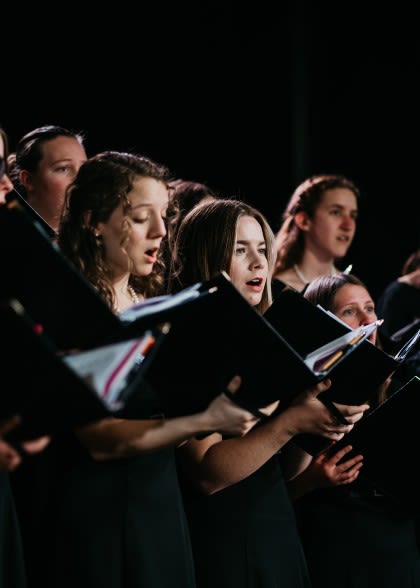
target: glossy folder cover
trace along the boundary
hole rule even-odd
[[[110,397],[93,387],[71,367],[50,340],[40,332],[37,324],[33,322],[19,302],[14,300],[0,302],[0,317],[5,344],[2,353],[2,376],[9,384],[3,387],[0,399],[0,419],[17,413],[21,416],[22,424],[10,434],[17,439],[27,439],[68,429],[110,416],[117,410],[123,408],[125,403],[134,392],[139,392],[143,383],[141,375],[134,374],[117,396]]]
[[[364,464],[359,475],[365,478],[376,489],[395,500],[404,508],[415,514],[420,513],[420,488],[417,468],[418,458],[418,416],[420,412],[420,381],[419,377],[414,377],[403,386],[382,404],[369,414],[362,418],[349,434],[331,448],[332,453],[348,444],[353,446],[352,454],[347,454],[346,458],[359,453],[364,456]]]
[[[338,365],[331,377],[332,386],[318,397],[330,407],[332,402],[345,404],[361,404],[376,396],[378,388],[391,374],[395,373],[418,343],[420,332],[417,332],[400,350],[398,354],[392,356],[366,340],[361,343],[358,353],[351,354],[346,361]],[[309,349],[320,345],[332,338],[352,330],[332,315],[306,299],[299,292],[285,287],[265,314],[266,319],[302,353],[307,353]],[[294,441],[310,454],[316,455],[326,448],[329,442],[324,437],[308,434],[295,436]]]
[[[307,354],[313,349],[347,332],[351,332],[350,328],[330,314],[306,299],[297,291],[290,289],[284,289],[279,295],[265,314],[265,318],[302,354]],[[391,373],[399,367],[401,362],[366,340],[361,343],[359,352],[351,354],[346,362],[342,362],[335,370],[332,378],[332,386],[322,395],[324,399],[345,404],[361,404],[369,400],[377,386],[383,383]]]
[[[0,299],[17,298],[34,321],[43,325],[44,331],[60,349],[87,348],[102,344],[108,335],[118,329],[120,324],[118,319],[79,271],[63,256],[39,223],[34,221],[25,210],[15,202],[0,206],[0,247],[2,251],[0,293]]]
[[[314,371],[306,361],[240,293],[233,285],[226,274],[222,273],[212,280],[195,286],[199,295],[195,298],[174,308],[162,316],[171,323],[171,330],[161,345],[155,362],[149,367],[146,377],[153,387],[165,398],[169,413],[187,414],[203,408],[215,395],[223,390],[233,375],[238,374],[242,377],[242,386],[235,396],[237,402],[251,409],[259,408],[277,399],[281,399],[284,408],[295,395],[325,378],[343,361],[347,361],[347,354],[327,370],[320,372]],[[148,325],[139,318],[126,327],[131,335],[143,330]],[[359,345],[354,345],[348,353],[357,353]],[[182,377],[177,385],[180,373]]]
[[[329,370],[322,373],[315,373],[305,363],[305,355],[317,347],[313,346],[303,353],[288,337],[284,337],[241,296],[227,277],[222,274],[206,284],[197,284],[186,290],[199,292],[199,296],[186,298],[183,292],[169,298],[173,303],[147,304],[131,322],[126,322],[113,314],[87,281],[60,252],[43,231],[20,206],[0,207],[0,244],[4,253],[2,280],[0,294],[1,299],[15,298],[19,300],[32,319],[42,325],[45,333],[61,351],[87,349],[135,337],[146,330],[163,322],[171,322],[170,332],[159,352],[160,361],[151,363],[148,378],[167,403],[168,414],[187,414],[204,408],[212,397],[224,389],[233,375],[240,374],[244,380],[236,400],[254,409],[280,398],[284,407],[298,393],[325,378],[357,351],[361,345],[357,345]],[[345,333],[341,331],[320,341],[320,346]],[[300,324],[301,317],[297,314],[294,318],[295,325]]]

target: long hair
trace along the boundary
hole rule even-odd
[[[311,176],[298,186],[291,197],[282,215],[282,224],[276,235],[276,244],[277,258],[275,270],[275,274],[281,271],[288,269],[301,261],[305,245],[304,234],[299,228],[295,222],[295,215],[299,212],[303,211],[307,214],[309,218],[313,218],[325,192],[332,189],[343,188],[350,190],[355,196],[358,201],[360,197],[360,192],[356,185],[349,179],[341,175],[329,174]]]
[[[261,301],[256,308],[263,313],[271,303],[271,279],[274,260],[274,236],[268,223],[262,213],[245,203],[235,199],[217,199],[211,202],[200,204],[188,213],[179,227],[174,246],[169,283],[169,291],[174,292],[200,281],[205,281],[214,277],[223,270],[229,275],[236,241],[236,235],[238,220],[243,216],[251,216],[260,224],[266,245],[269,274]]]
[[[171,179],[169,171],[165,166],[157,163],[146,157],[114,151],[106,151],[87,160],[80,168],[75,180],[69,185],[66,195],[66,203],[59,232],[58,245],[62,251],[86,277],[110,306],[114,306],[114,295],[102,240],[95,235],[95,227],[98,222],[107,222],[114,210],[122,203],[124,215],[128,215],[131,205],[128,195],[133,187],[134,181],[140,177],[152,178],[163,183],[166,187]],[[130,275],[129,284],[146,298],[161,293],[163,282],[163,262],[159,255],[151,274],[147,276]],[[123,225],[123,233],[121,243],[122,251],[130,230],[128,219]],[[127,269],[130,270],[130,261],[127,256]]]

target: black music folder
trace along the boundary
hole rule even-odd
[[[364,464],[360,472],[360,476],[369,482],[371,486],[381,493],[395,500],[398,504],[412,513],[419,514],[420,510],[420,486],[417,468],[418,458],[418,416],[420,412],[420,380],[416,375],[389,397],[386,401],[360,420],[348,434],[331,448],[330,453],[334,453],[344,446],[350,444],[353,448],[350,454],[346,455],[345,459],[357,454],[362,454],[364,458]]]
[[[42,325],[46,334],[62,350],[77,348],[81,349],[101,345],[108,336],[121,327],[118,319],[90,284],[71,262],[61,253],[40,224],[35,221],[20,204],[14,201],[0,207],[0,246],[2,251],[0,293],[0,299],[17,298],[34,321]]]
[[[18,208],[23,208],[29,215],[32,219],[34,223],[38,225],[42,231],[46,234],[46,236],[52,240],[55,240],[57,236],[56,232],[54,230],[47,222],[29,203],[14,187],[13,191],[6,195],[6,201],[9,209]]]
[[[319,350],[319,355],[302,357],[239,292],[226,274],[222,273],[213,279],[186,289],[168,299],[169,303],[191,292],[196,296],[155,313],[154,321],[168,320],[171,325],[170,331],[160,347],[156,360],[149,368],[145,376],[150,383],[165,399],[169,414],[187,414],[203,409],[214,396],[224,390],[230,379],[237,373],[242,377],[242,386],[233,399],[253,411],[277,399],[281,399],[281,408],[285,408],[293,398],[304,390],[331,375],[339,364],[346,361],[349,355],[356,353],[366,333],[361,328],[357,341],[353,342],[355,332],[346,333]],[[153,314],[148,313],[142,317],[142,305],[139,305],[139,314],[136,319],[136,307],[126,312],[134,321],[128,324],[126,333],[132,336],[150,326]],[[336,350],[342,355],[330,367],[325,367]]]
[[[402,365],[405,360],[417,347],[420,343],[420,328],[401,349],[394,355],[390,355],[380,348],[366,340],[361,343],[359,353],[351,355],[346,362],[342,362],[334,372],[331,388],[322,394],[322,398],[345,404],[361,404],[369,400],[375,388],[381,384]],[[352,329],[331,313],[314,304],[305,298],[298,292],[292,289],[284,289],[266,312],[264,316],[274,327],[282,335],[302,354],[306,354],[312,349],[324,344],[334,338],[352,331]]]
[[[284,407],[298,393],[328,376],[355,354],[361,345],[340,344],[345,350],[342,358],[331,367],[320,371],[312,369],[305,362],[307,353],[302,353],[289,337],[284,337],[241,296],[226,276],[221,275],[206,284],[195,285],[173,296],[149,301],[141,305],[136,318],[130,322],[116,316],[84,277],[51,241],[39,225],[16,203],[0,207],[0,245],[3,251],[0,299],[17,298],[34,322],[41,324],[45,334],[62,352],[73,349],[85,350],[135,337],[148,329],[165,322],[171,322],[170,333],[160,351],[161,361],[152,362],[148,378],[168,403],[168,414],[188,414],[204,408],[210,399],[223,390],[233,375],[242,375],[243,382],[237,401],[252,407],[259,407],[280,398]],[[348,329],[321,340],[320,347],[338,337],[348,335]],[[181,373],[180,385],[185,403],[174,387]],[[300,323],[300,315],[295,315],[296,328]],[[313,345],[308,351],[314,351],[318,345]],[[201,295],[190,297],[191,292]]]
[[[332,402],[357,405],[367,402],[375,396],[378,388],[392,374],[399,374],[405,360],[420,344],[420,329],[403,346],[399,351],[393,356],[366,340],[361,343],[358,352],[350,355],[347,360],[338,365],[331,376],[332,384],[328,390],[318,396],[330,408]],[[349,327],[330,312],[326,311],[305,298],[301,293],[286,287],[278,296],[264,316],[293,346],[303,354],[333,338],[352,331]],[[315,455],[327,447],[328,442],[325,438],[309,434],[296,436],[294,441],[310,454]]]
[[[4,341],[2,356],[2,377],[9,383],[3,386],[0,398],[0,417],[5,418],[14,414],[20,414],[22,422],[11,434],[12,438],[28,439],[69,429],[110,416],[123,408],[132,394],[141,392],[144,382],[134,363],[148,355],[141,355],[148,346],[149,332],[134,340],[114,345],[114,349],[101,348],[90,351],[94,354],[89,370],[86,360],[76,366],[75,360],[89,352],[67,357],[60,354],[56,347],[32,320],[18,301],[14,299],[0,303],[0,316]],[[99,381],[93,381],[96,374]]]

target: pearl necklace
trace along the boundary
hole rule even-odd
[[[136,304],[140,302],[140,300],[138,296],[135,291],[131,285],[127,285],[127,291],[131,299],[133,304]],[[116,306],[115,311],[118,315],[119,314],[122,312],[120,308]]]
[[[295,273],[298,278],[304,285],[309,284],[311,280],[308,280],[302,272],[297,264],[294,264],[293,267]],[[331,275],[335,275],[337,274],[337,270],[333,267],[332,266],[330,273]],[[323,274],[326,275],[328,274]]]
[[[132,300],[133,304],[136,304],[140,302],[140,300],[138,296],[131,285],[128,285],[127,288],[128,293],[129,293]]]

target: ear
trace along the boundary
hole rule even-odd
[[[32,176],[31,172],[30,172],[26,170],[21,170],[19,173],[19,181],[21,184],[25,189],[25,191],[30,192],[33,188]]]
[[[306,212],[304,211],[298,211],[294,216],[294,221],[296,225],[300,230],[305,231],[305,232],[309,230],[311,222]]]

